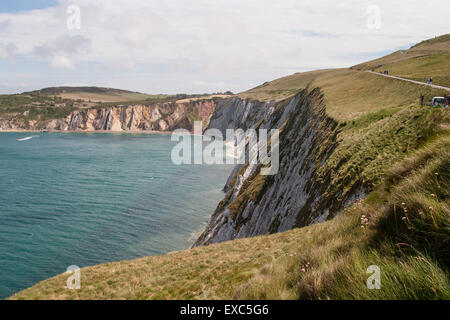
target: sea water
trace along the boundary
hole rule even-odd
[[[222,189],[232,169],[231,165],[174,165],[171,160],[171,151],[176,142],[172,142],[169,135],[94,134],[74,133],[43,133],[39,134],[9,133],[0,133],[0,298],[5,298],[40,281],[64,272],[71,265],[82,267],[108,262],[154,255],[187,248],[192,244],[193,235],[202,229],[219,202],[224,196]],[[29,135],[34,138],[24,141],[16,141]]]

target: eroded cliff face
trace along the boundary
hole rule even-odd
[[[17,115],[10,115],[8,118],[4,119],[0,119],[0,130],[21,130],[28,129],[29,125],[29,123],[22,118]],[[32,120],[31,122],[31,126],[35,125],[35,124]]]
[[[305,226],[331,218],[344,208],[365,195],[365,187],[356,184],[350,187],[345,194],[338,194],[330,188],[331,172],[320,170],[338,144],[337,138],[338,124],[326,115],[323,97],[319,89],[302,91],[294,97],[277,103],[272,102],[268,103],[241,100],[237,98],[219,104],[211,118],[209,127],[219,129],[224,133],[226,129],[249,128],[271,129],[280,128],[279,144],[280,162],[279,172],[272,176],[263,176],[259,174],[262,165],[245,164],[236,166],[225,186],[226,195],[213,214],[205,230],[194,245],[203,245],[235,239],[285,231],[297,227]]]
[[[220,99],[211,99],[179,103],[180,102],[158,103],[150,105],[134,105],[110,107],[106,108],[85,109],[74,111],[64,119],[56,119],[43,123],[40,119],[26,120],[18,115],[14,115],[8,119],[0,119],[0,128],[7,130],[21,129],[28,130],[37,130],[41,129],[65,131],[110,131],[114,132],[127,131],[171,131],[182,128],[192,131],[194,121],[202,121],[205,128],[208,125],[210,117],[214,111],[217,103]]]

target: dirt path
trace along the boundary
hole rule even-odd
[[[388,75],[368,70],[367,72],[381,76],[387,77],[390,78],[394,78],[394,79],[406,81],[421,85],[427,86],[438,89],[442,89],[448,91],[450,91],[450,88],[448,87],[441,86],[432,84],[427,84],[427,83],[414,80],[412,80],[396,76]]]

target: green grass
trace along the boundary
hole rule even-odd
[[[327,107],[327,113],[337,121],[345,121],[357,118],[363,115],[385,110],[419,104],[421,94],[425,95],[425,102],[429,102],[433,96],[440,96],[445,95],[445,91],[422,86],[407,82],[388,78],[352,69],[335,69],[333,70],[325,70],[296,74],[283,78],[274,81],[240,94],[240,98],[260,100],[281,100],[291,96],[309,85],[313,87],[320,87],[325,95],[325,103]],[[271,94],[275,89],[282,93],[276,95]]]
[[[328,114],[338,121],[343,121],[357,118],[362,115],[375,112],[384,109],[396,108],[419,104],[421,94],[425,95],[425,103],[429,102],[433,96],[449,95],[447,91],[434,89],[428,87],[393,79],[386,78],[364,72],[366,70],[373,70],[377,71],[388,70],[390,74],[421,81],[425,81],[428,77],[433,77],[433,83],[445,86],[450,86],[450,34],[425,41],[407,50],[399,51],[384,57],[357,65],[349,69],[328,69],[295,74],[268,82],[238,95],[242,98],[268,101],[273,100],[280,101],[295,94],[308,86],[321,88],[325,95]]]
[[[42,282],[31,288],[17,294],[13,299],[306,299],[450,299],[448,276],[449,200],[448,195],[450,177],[449,172],[450,146],[448,115],[447,110],[415,107],[390,112],[382,111],[356,119],[350,128],[341,128],[343,134],[361,143],[361,152],[354,153],[357,160],[377,145],[375,137],[385,132],[384,143],[377,146],[379,154],[372,161],[359,163],[367,176],[380,176],[380,180],[374,184],[374,190],[366,200],[358,202],[330,221],[273,235],[237,240],[158,256],[101,265],[82,269],[82,290],[74,291],[65,289],[66,274]],[[377,265],[381,268],[382,290],[368,290],[365,284],[367,277],[366,270],[369,265]],[[408,212],[408,220],[403,219],[405,207]],[[404,129],[397,131],[399,123],[404,125]],[[369,220],[362,224],[363,214]],[[373,143],[364,146],[364,141]],[[403,160],[395,161],[400,156]]]
[[[65,99],[76,100],[80,99],[87,102],[106,102],[104,103],[121,102],[136,101],[150,99],[159,99],[167,97],[167,95],[151,95],[123,90],[110,88],[94,87],[51,87],[32,92],[33,93],[42,95],[59,97]]]
[[[440,53],[424,56],[422,56],[398,62],[388,63],[378,68],[374,68],[375,71],[389,70],[389,74],[398,76],[409,79],[425,82],[432,75],[434,85],[435,84],[450,87],[450,76],[447,71],[450,70],[450,53]]]
[[[319,86],[324,94],[327,114],[339,123],[332,131],[339,143],[329,158],[323,164],[318,158],[315,174],[324,181],[323,194],[330,201],[343,197],[354,185],[361,184],[368,186],[371,192],[366,199],[357,202],[329,221],[281,233],[227,242],[158,256],[105,264],[82,269],[82,289],[74,292],[65,288],[67,275],[60,275],[42,282],[15,295],[12,299],[450,299],[449,267],[450,211],[449,205],[450,175],[450,110],[417,105],[421,93],[429,100],[433,95],[442,95],[441,91],[367,73],[354,69],[326,70],[297,74],[270,82],[241,94],[241,98],[265,100],[281,100],[308,86]],[[422,42],[406,54],[398,53],[385,57],[386,63],[408,64],[412,55],[445,50],[448,36]],[[257,176],[246,182],[239,197],[229,204],[232,214],[236,214],[244,202],[257,199],[265,185],[265,178]],[[367,267],[377,265],[381,270],[381,290],[369,290],[366,285]],[[323,140],[317,154],[322,154],[328,144]],[[424,61],[426,69],[442,64]]]
[[[326,122],[319,124],[317,136],[322,137],[311,142],[312,151],[308,153],[308,158],[315,166],[305,188],[306,192],[316,192],[320,197],[314,206],[310,206],[308,201],[297,216],[296,226],[302,227],[310,223],[311,214],[317,211],[331,208],[333,212],[341,210],[342,204],[353,196],[356,190],[363,190],[367,193],[375,189],[382,181],[387,170],[397,162],[444,131],[443,127],[447,126],[450,122],[450,113],[448,109],[415,106],[384,109],[363,115],[358,118],[338,123],[337,128],[332,130],[330,124]],[[222,209],[229,209],[233,220],[239,225],[247,221],[244,219],[233,219],[239,217],[250,201],[258,205],[261,196],[274,180],[269,177],[259,175],[257,170],[254,175],[246,179],[237,197],[230,201],[234,188],[232,187],[218,207]],[[281,138],[283,142],[283,132],[296,129],[281,127]],[[322,156],[332,150],[332,154],[326,160]],[[283,163],[284,153],[282,149],[279,162]],[[270,229],[277,230],[277,219]],[[246,169],[245,165],[237,175],[242,175]],[[299,130],[303,125],[297,125]],[[294,154],[295,150],[287,153]],[[234,185],[235,178],[230,185]],[[312,125],[311,122],[305,125]]]
[[[298,238],[300,245],[282,260],[275,260],[261,268],[252,278],[240,285],[233,298],[248,299],[278,299],[283,297],[297,299],[450,299],[448,247],[449,243],[449,201],[448,188],[450,181],[449,163],[450,155],[450,137],[441,136],[436,142],[428,144],[394,167],[386,176],[386,184],[380,187],[366,200],[356,204],[334,219],[325,223],[298,230],[306,230]],[[366,269],[373,264],[381,268],[381,290],[368,290],[366,283],[368,276]],[[394,211],[396,205],[400,210]]]
[[[442,36],[424,41],[414,46],[407,50],[401,50],[381,58],[354,66],[353,69],[379,71],[388,70],[389,74],[424,82],[431,76],[434,84],[450,87],[450,76],[448,70],[450,70],[450,34]]]
[[[91,109],[100,109],[122,105],[150,105],[158,103],[171,103],[185,99],[207,99],[211,96],[207,94],[186,95],[188,94],[164,95],[149,95],[116,89],[92,87],[54,87],[20,94],[6,95],[0,95],[0,119],[16,119],[23,124],[21,129],[29,129],[31,121],[33,124],[32,128],[45,128],[48,123],[52,120],[65,118],[74,111],[88,108]],[[193,113],[189,115],[191,119],[197,120],[198,114]]]
[[[324,192],[331,198],[345,198],[346,194],[357,184],[363,185],[371,190],[380,183],[384,174],[389,168],[408,154],[422,145],[429,139],[442,131],[440,123],[450,123],[450,116],[448,110],[414,106],[401,109],[383,109],[374,113],[364,115],[357,119],[340,123],[340,131],[337,138],[340,143],[328,160],[318,169],[318,178],[326,181],[326,176],[332,176],[331,180]]]
[[[48,121],[67,117],[72,112],[78,109],[73,100],[63,99],[58,97],[46,96],[31,94],[18,94],[16,95],[0,95],[0,118],[10,118],[21,119],[25,125],[31,121],[35,121],[40,123],[41,127],[45,127],[45,125]]]

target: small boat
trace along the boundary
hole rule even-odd
[[[27,138],[16,139],[16,141],[26,141],[31,139],[34,137],[25,137]]]

